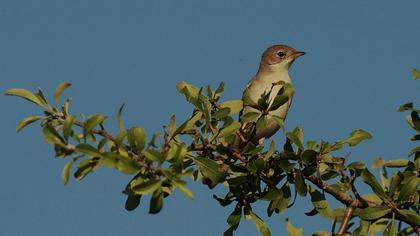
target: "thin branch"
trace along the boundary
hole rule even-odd
[[[354,212],[355,208],[356,207],[351,205],[347,207],[344,214],[341,226],[340,227],[338,233],[337,231],[337,235],[345,235],[347,232],[350,220]]]

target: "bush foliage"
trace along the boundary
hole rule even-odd
[[[100,114],[79,117],[69,112],[70,99],[59,105],[60,96],[71,84],[63,81],[56,89],[52,105],[47,100],[40,89],[36,93],[23,89],[11,89],[6,91],[6,95],[21,97],[41,107],[44,111],[42,115],[28,117],[19,122],[16,128],[18,132],[33,122],[40,122],[45,142],[54,146],[56,156],[67,161],[62,170],[62,182],[67,185],[72,172],[76,181],[81,181],[89,174],[102,167],[113,168],[132,177],[123,192],[127,197],[125,208],[129,211],[136,209],[145,195],[150,195],[149,214],[160,213],[164,202],[177,188],[189,198],[193,198],[193,192],[187,188],[187,179],[200,181],[210,189],[220,184],[226,187],[226,195],[213,197],[224,207],[232,205],[234,210],[227,218],[227,228],[223,235],[232,235],[243,219],[252,220],[260,234],[266,236],[272,235],[262,217],[253,212],[253,206],[256,202],[265,201],[267,217],[282,213],[292,206],[298,196],[312,201],[313,209],[305,214],[309,216],[318,216],[331,219],[334,227],[330,232],[317,232],[312,235],[366,235],[382,231],[384,235],[399,235],[420,234],[419,200],[420,196],[420,146],[414,147],[406,159],[391,160],[375,159],[374,166],[381,169],[379,181],[367,167],[366,163],[360,161],[352,162],[345,156],[341,156],[336,152],[347,146],[353,147],[372,137],[366,130],[356,129],[343,139],[331,142],[310,140],[304,140],[303,130],[299,127],[285,133],[286,141],[280,146],[272,139],[267,146],[248,143],[240,148],[234,145],[236,139],[241,138],[241,124],[236,117],[242,109],[242,100],[223,101],[221,97],[225,87],[222,82],[216,90],[209,87],[198,88],[185,82],[178,83],[177,89],[193,107],[191,117],[179,123],[173,115],[162,132],[147,135],[141,126],[125,128],[122,118],[123,105],[118,111],[118,132],[112,135],[105,127],[107,116]],[[291,85],[280,91],[274,103],[270,105],[263,95],[255,106],[260,112],[249,113],[241,119],[249,122],[257,129],[264,127],[269,110],[287,102],[293,93]],[[420,141],[420,111],[410,103],[400,106],[397,111],[408,113],[407,122],[415,131],[412,141]],[[368,185],[373,192],[362,196],[355,186],[357,181]],[[295,228],[290,222],[286,222],[286,229],[289,235],[302,235],[302,229]],[[331,208],[325,196],[330,195],[342,205],[337,208]],[[419,71],[413,69],[413,78],[420,78]],[[277,119],[282,126],[283,120]]]

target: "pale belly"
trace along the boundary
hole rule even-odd
[[[281,80],[286,82],[291,83],[289,76],[284,76],[280,79],[273,76],[272,78],[265,78],[264,81],[259,81],[255,84],[250,84],[247,89],[248,97],[255,103],[261,98],[262,92],[269,92],[271,88],[273,89],[269,97],[269,104],[271,105],[275,97],[282,87],[282,85],[277,85],[272,88],[273,84]],[[262,129],[258,130],[256,134],[253,136],[252,141],[257,142],[262,138],[268,138],[275,134],[280,128],[280,127],[276,121],[270,118],[271,115],[279,116],[284,120],[286,117],[291,101],[288,101],[287,103],[281,106],[277,109],[269,112],[267,125]],[[244,105],[243,114],[251,112],[259,111],[245,104]]]

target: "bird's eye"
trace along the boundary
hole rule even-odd
[[[286,54],[283,52],[281,51],[276,54],[281,58],[283,58]]]

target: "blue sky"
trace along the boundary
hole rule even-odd
[[[127,126],[143,125],[149,133],[160,130],[172,113],[181,118],[190,113],[190,106],[175,91],[177,81],[184,80],[199,86],[210,84],[215,86],[221,81],[226,81],[225,99],[239,98],[246,83],[256,71],[262,51],[272,44],[285,43],[308,53],[292,66],[291,75],[297,92],[286,125],[288,131],[299,125],[303,126],[306,139],[336,140],[346,136],[354,129],[363,128],[371,132],[375,138],[351,151],[351,159],[370,162],[379,155],[388,159],[405,157],[412,146],[408,139],[411,133],[404,120],[404,115],[395,111],[397,106],[408,101],[419,102],[420,83],[412,80],[410,73],[413,67],[420,68],[420,24],[418,16],[420,5],[419,1],[353,1],[344,3],[335,1],[243,1],[169,1],[52,0],[48,1],[1,0],[0,5],[0,91],[17,86],[33,90],[41,86],[51,98],[56,85],[64,79],[72,82],[73,86],[65,95],[73,97],[72,113],[103,113],[110,116],[108,127],[115,131],[115,115],[119,106],[125,102],[125,122]],[[232,208],[221,208],[212,198],[212,193],[199,183],[188,185],[195,192],[195,200],[191,201],[178,192],[168,199],[160,215],[148,215],[148,198],[134,213],[123,210],[125,198],[121,192],[130,177],[108,169],[101,169],[78,184],[72,180],[68,186],[63,186],[60,179],[61,169],[65,162],[55,159],[51,146],[44,145],[37,124],[16,135],[15,124],[23,117],[41,113],[35,106],[15,98],[1,96],[2,163],[0,174],[0,235],[135,235],[201,235],[206,236],[221,235],[226,228],[225,220]],[[289,217],[296,226],[304,227],[305,236],[316,230],[330,230],[330,222],[304,216],[303,212],[311,210],[311,206],[300,202],[285,214],[268,219],[273,235],[284,235],[284,218]],[[259,235],[252,223],[243,221],[236,235]],[[265,216],[264,204],[256,208],[261,216]]]

